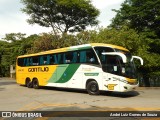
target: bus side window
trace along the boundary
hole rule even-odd
[[[97,54],[100,59],[101,63],[104,64],[106,63],[107,57],[106,55],[102,55],[103,52],[113,52],[115,51],[111,48],[107,47],[94,47],[95,50]]]
[[[58,54],[57,55],[57,62],[58,64],[62,64],[63,63],[63,59],[61,58],[63,58],[62,53]]]
[[[57,60],[57,56],[53,54],[51,55],[50,56],[50,64],[53,65],[58,63]]]
[[[24,58],[18,58],[18,66],[25,66],[23,65],[24,63]]]
[[[77,63],[78,61],[77,62],[78,58],[78,53],[76,52],[71,53],[73,54],[72,63]]]
[[[33,57],[33,64],[34,66],[39,65],[39,58],[37,57]]]
[[[65,53],[65,63],[76,63],[77,61],[77,52],[69,52]]]
[[[45,64],[49,65],[50,63],[50,55],[47,55],[47,63]]]
[[[98,61],[96,56],[93,50],[92,49],[88,49],[86,50],[80,51],[80,63],[87,63],[94,64],[98,64]]]
[[[29,58],[29,66],[32,66],[33,64],[33,59],[31,58]]]
[[[43,55],[45,56],[40,56],[40,65],[49,65],[50,63],[50,55]]]
[[[23,66],[29,66],[29,58],[24,58],[24,61]]]
[[[89,50],[87,50],[87,63],[96,64],[98,64],[98,60],[93,50],[91,49]]]
[[[86,51],[80,51],[80,63],[86,63]]]
[[[63,64],[69,63],[67,59],[66,58],[66,53],[64,53],[63,56]]]

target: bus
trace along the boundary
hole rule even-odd
[[[42,86],[59,87],[66,88],[85,89],[91,95],[96,95],[100,93],[100,91],[110,91],[125,92],[134,90],[139,84],[137,77],[137,73],[135,65],[133,59],[139,59],[142,66],[143,64],[143,58],[136,56],[132,56],[128,49],[118,46],[109,44],[99,43],[89,43],[91,44],[86,44],[57,49],[31,54],[19,56],[17,57],[16,66],[16,80],[18,84],[27,86],[29,88],[33,88],[37,89]]]

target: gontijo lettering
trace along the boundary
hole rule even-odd
[[[49,70],[49,68],[47,67],[36,67],[34,68],[28,68],[28,72],[48,72]]]

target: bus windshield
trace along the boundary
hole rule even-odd
[[[111,73],[113,74],[122,76],[133,79],[137,78],[137,75],[136,68],[133,61],[131,61],[132,56],[130,52],[129,51],[125,51],[117,49],[108,48],[104,47],[96,47],[95,50],[98,55],[99,58],[101,62],[103,71],[106,72]],[[125,63],[123,63],[122,58],[120,56],[116,55],[105,55],[101,54],[104,52],[119,52],[125,54],[127,58],[127,62]]]
[[[118,59],[120,59],[121,71],[122,76],[129,77],[127,78],[132,78],[132,79],[137,77],[136,67],[135,66],[134,61],[131,61],[132,56],[130,52],[123,51],[122,53],[126,55],[127,58],[127,62],[125,63],[122,62],[121,58]]]

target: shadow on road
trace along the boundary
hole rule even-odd
[[[125,98],[138,96],[140,93],[136,91],[124,92],[123,93],[121,92],[104,91],[101,91],[99,96],[103,96],[118,97]],[[49,90],[59,91],[68,92],[79,93],[88,94],[86,90],[77,89],[65,88],[50,87],[40,87],[40,89]],[[14,80],[2,80],[1,78],[0,82],[0,86],[9,85],[16,84],[16,81]]]
[[[138,96],[140,93],[136,91],[124,92],[118,92],[106,91],[102,91],[99,93],[101,94],[96,96],[103,96],[118,97],[125,98]],[[63,88],[49,87],[42,87],[39,89],[50,90],[59,91],[68,92],[79,93],[88,94],[86,90],[77,89]]]
[[[123,98],[134,97],[139,95],[141,94],[137,91],[123,92],[114,92],[108,91],[106,92],[102,92],[102,96],[103,95],[114,97],[119,97]]]

